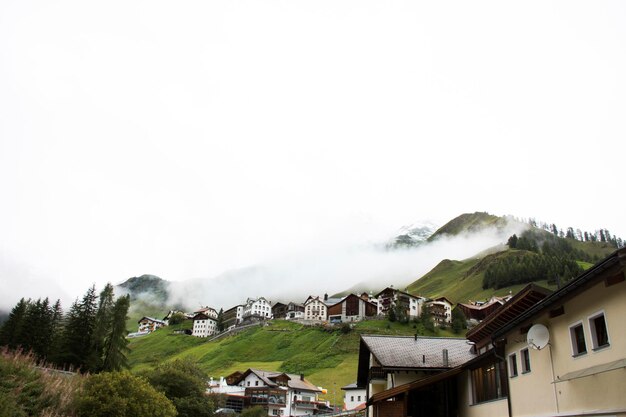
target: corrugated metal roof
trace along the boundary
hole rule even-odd
[[[383,368],[428,368],[439,369],[459,366],[477,356],[470,351],[472,347],[465,338],[410,337],[390,336],[362,336],[362,339]],[[443,349],[448,350],[448,363],[444,364]]]

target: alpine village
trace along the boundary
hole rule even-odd
[[[626,249],[622,240],[603,229],[591,233],[540,222],[478,212],[460,215],[437,230],[421,237],[409,230],[386,245],[387,251],[411,251],[449,237],[491,229],[505,231],[513,223],[520,232],[503,236],[501,244],[463,260],[444,259],[423,276],[406,283],[380,282],[377,287],[365,284],[330,296],[325,288],[300,299],[286,294],[278,300],[241,290],[238,305],[172,305],[168,300],[168,282],[152,275],[136,276],[117,286],[109,285],[99,291],[93,286],[66,310],[58,300],[22,298],[4,317],[0,332],[0,416],[335,416],[410,417],[626,416],[626,325]]]

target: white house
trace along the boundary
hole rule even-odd
[[[320,300],[319,296],[314,297],[310,295],[304,303],[305,310],[304,313],[304,319],[314,321],[326,321],[328,313],[328,308],[324,301]]]
[[[206,306],[194,311],[194,316],[200,313],[207,315],[208,317],[213,319],[217,319],[218,315],[218,313],[215,309],[211,307]]]
[[[167,326],[167,323],[165,321],[156,319],[151,317],[143,316],[138,322],[138,333],[149,333],[154,331],[162,327]]]
[[[242,318],[243,320],[251,318],[272,319],[272,303],[264,298],[265,297],[261,297],[257,299],[248,298],[243,308]]]
[[[201,337],[207,337],[217,333],[217,321],[214,319],[203,313],[197,313],[193,319],[193,323],[192,336]]]
[[[250,406],[260,406],[267,410],[267,416],[303,416],[317,414],[324,411],[330,411],[329,404],[323,401],[319,401],[318,395],[325,391],[312,384],[301,375],[290,374],[253,369],[249,369],[242,373],[238,372],[226,378],[221,378],[219,384],[210,383],[208,391],[227,395],[227,406],[240,411],[243,405],[237,403],[241,397],[248,397]]]
[[[379,316],[380,315],[384,315],[388,313],[389,309],[397,306],[401,306],[409,318],[419,317],[421,314],[422,306],[426,300],[426,298],[421,296],[413,295],[403,291],[398,290],[392,287],[388,287],[376,295]]]
[[[344,410],[348,411],[351,410],[355,410],[365,408],[365,404],[367,400],[366,395],[366,387],[358,387],[356,382],[340,388],[345,391],[344,398]]]
[[[452,320],[451,317],[452,308],[453,304],[448,300],[444,297],[441,297],[431,301],[429,301],[425,304],[426,308],[429,308],[433,318],[435,324],[440,326],[443,325],[450,324]]]

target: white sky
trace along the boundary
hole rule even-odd
[[[35,296],[60,289],[73,298],[89,286],[150,272],[170,280],[210,277],[229,269],[249,266],[339,242],[346,245],[385,239],[403,225],[427,218],[440,224],[463,212],[480,211],[529,217],[591,230],[601,227],[626,238],[623,190],[626,87],[626,3],[590,1],[462,2],[368,1],[108,1],[104,2],[3,0],[0,4],[0,282],[3,294]]]

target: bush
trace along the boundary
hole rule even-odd
[[[173,417],[177,415],[176,409],[170,400],[163,394],[157,391],[143,378],[134,376],[127,372],[106,372],[90,376],[86,381],[83,392],[79,394],[76,403],[77,415],[87,417],[142,417],[146,416],[161,417]]]
[[[169,320],[169,325],[174,325],[183,323],[186,319],[186,317],[184,314],[180,312],[173,313]]]
[[[254,407],[245,409],[240,415],[242,417],[263,417],[267,416],[267,412],[261,407],[260,406],[256,406]]]

